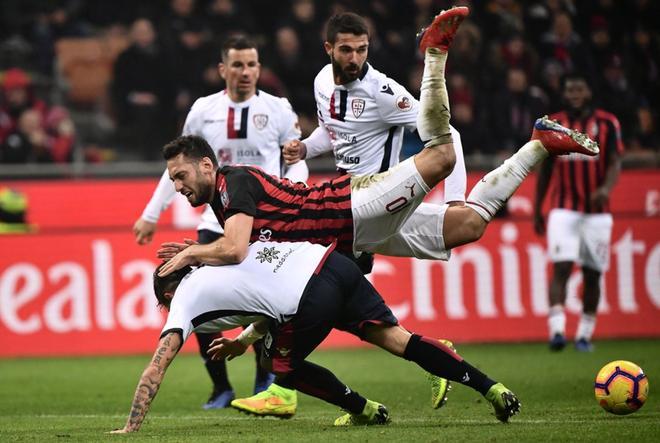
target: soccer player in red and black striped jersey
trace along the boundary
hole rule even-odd
[[[540,235],[546,231],[542,211],[543,201],[552,181],[554,187],[551,197],[551,206],[547,226],[547,238],[549,255],[554,264],[549,296],[550,311],[548,321],[551,350],[561,350],[566,345],[564,308],[567,282],[575,262],[582,266],[584,286],[583,309],[575,337],[576,350],[592,351],[591,339],[596,323],[596,314],[600,296],[600,275],[607,269],[609,262],[609,248],[613,221],[608,202],[610,193],[619,175],[620,159],[623,149],[619,122],[613,114],[593,106],[591,89],[585,76],[576,73],[566,75],[563,79],[563,97],[567,109],[550,116],[564,126],[583,132],[600,144],[600,155],[593,157],[576,154],[559,157],[550,157],[544,162],[538,179],[535,203],[535,230]]]
[[[211,244],[165,243],[157,254],[167,260],[158,274],[164,276],[187,265],[203,263],[218,265],[237,263],[244,259],[250,242],[259,240],[282,241],[306,241],[323,244],[337,242],[337,250],[344,253],[370,252],[393,256],[404,256],[431,259],[448,259],[452,248],[478,240],[494,215],[505,203],[532,169],[550,155],[578,152],[593,156],[598,153],[597,144],[583,135],[543,118],[537,120],[531,140],[501,166],[488,174],[472,189],[465,206],[420,205],[428,191],[452,172],[455,158],[449,124],[450,111],[444,76],[448,48],[460,23],[467,13],[467,8],[460,7],[439,14],[421,38],[420,48],[425,55],[425,67],[422,80],[417,127],[425,146],[421,152],[385,172],[358,177],[345,176],[311,187],[270,176],[253,167],[225,166],[220,169],[212,150],[203,138],[195,136],[180,137],[162,148],[168,169],[177,191],[184,195],[194,207],[209,203],[225,231],[224,236]],[[423,211],[440,211],[441,217],[419,217]]]

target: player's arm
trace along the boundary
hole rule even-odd
[[[543,203],[548,190],[552,174],[554,163],[554,157],[548,157],[541,165],[538,176],[534,200],[533,215],[535,232],[539,235],[543,235],[545,232],[545,223],[542,211]]]
[[[182,338],[177,332],[171,332],[162,337],[159,342],[158,347],[151,360],[143,372],[136,389],[133,400],[130,413],[124,428],[113,431],[111,433],[124,433],[135,432],[139,430],[149,409],[151,404],[157,393],[166,371],[168,367],[178,352],[182,344]]]
[[[176,193],[173,183],[171,181],[167,170],[165,170],[150,200],[147,204],[141,215],[136,221],[133,226],[133,230],[138,244],[146,244],[151,241],[156,230],[156,224],[162,212],[168,208]]]
[[[240,212],[233,215],[226,220],[224,228],[224,235],[217,240],[209,244],[194,244],[164,243],[157,253],[159,258],[168,260],[161,268],[158,276],[163,277],[174,271],[189,265],[193,266],[201,264],[218,265],[226,265],[239,263],[243,261],[247,255],[250,238],[253,225],[253,217]],[[173,252],[177,253],[172,257]]]
[[[331,142],[331,138],[322,121],[319,119],[319,126],[305,139],[301,141],[295,140],[285,143],[283,149],[283,155],[287,164],[291,164],[303,159],[313,158],[326,152],[332,151],[333,147]]]
[[[221,360],[226,358],[230,360],[245,353],[249,346],[261,338],[267,333],[269,324],[269,319],[265,318],[254,322],[246,328],[234,339],[229,339],[223,336],[213,340],[207,352],[212,360]]]
[[[620,125],[617,119],[613,118],[609,123],[610,128],[606,142],[607,153],[601,153],[601,155],[606,155],[607,165],[603,184],[592,192],[590,199],[592,204],[596,210],[601,210],[609,199],[610,192],[617,181],[620,174],[621,166],[621,155],[624,149],[622,139]]]

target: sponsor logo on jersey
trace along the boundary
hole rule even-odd
[[[283,357],[285,357],[290,353],[291,349],[282,347],[280,348],[276,348],[279,354]]]
[[[217,123],[224,122],[225,120],[224,118],[221,118],[217,119],[204,119],[203,122],[205,124]]]
[[[380,91],[382,93],[388,94],[390,95],[394,95],[394,93],[390,85],[388,84],[386,84],[381,86]]]
[[[398,110],[403,111],[407,111],[411,109],[412,107],[412,102],[408,96],[399,96],[396,101],[396,106]]]
[[[277,273],[279,269],[283,266],[287,258],[293,253],[293,249],[289,248],[289,249],[279,260],[279,261],[273,270],[273,273]]]
[[[351,134],[340,132],[334,132],[330,135],[332,139],[340,139],[352,145],[357,143],[358,141],[356,136]],[[331,136],[334,135],[334,137]]]
[[[227,148],[219,148],[216,153],[218,161],[221,166],[223,165],[230,164],[234,163],[231,149]]]
[[[366,104],[364,99],[356,98],[354,99],[353,99],[351,104],[353,113],[356,118],[359,118],[363,112],[365,108],[365,104]]]
[[[259,130],[261,130],[265,128],[267,124],[269,119],[268,115],[264,114],[255,114],[253,117],[253,123],[255,127]]]
[[[257,252],[256,259],[262,263],[266,262],[271,263],[279,258],[280,251],[276,250],[275,247],[264,247],[263,250]]]
[[[360,157],[358,156],[346,156],[342,154],[336,154],[335,158],[337,162],[342,162],[348,164],[359,164],[360,162]]]
[[[325,101],[329,101],[329,97],[320,92],[318,92],[318,96],[321,100]]]

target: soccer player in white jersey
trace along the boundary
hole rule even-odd
[[[297,116],[286,99],[273,96],[257,89],[260,68],[258,52],[255,44],[245,37],[232,37],[225,42],[222,49],[222,61],[218,66],[219,73],[226,82],[226,90],[196,100],[187,116],[183,130],[183,135],[196,135],[204,137],[215,151],[220,164],[243,164],[261,167],[267,173],[288,178],[296,182],[305,182],[308,177],[308,170],[304,161],[287,165],[282,161],[281,148],[285,143],[300,138],[300,133]],[[138,243],[145,244],[152,240],[160,214],[167,208],[175,195],[175,190],[166,170],[151,198],[133,229]],[[206,351],[214,336],[210,334],[197,334],[200,350],[214,387],[209,399],[203,408],[208,409],[227,407],[235,396],[228,379],[224,361],[213,362],[207,358]],[[205,244],[216,240],[223,231],[212,211],[207,207],[197,228],[199,242]],[[258,393],[267,388],[272,380],[273,376],[257,367],[254,392]]]
[[[360,16],[353,13],[341,13],[330,18],[327,24],[325,48],[331,62],[321,70],[314,80],[314,89],[319,125],[309,137],[301,141],[295,139],[284,146],[284,158],[289,162],[296,162],[301,159],[314,157],[333,150],[337,167],[340,172],[359,176],[383,172],[398,164],[405,130],[413,131],[417,130],[417,116],[420,103],[402,85],[377,70],[368,62],[369,32],[367,22]],[[445,180],[445,202],[465,202],[466,176],[460,133],[450,126],[456,158],[454,170]]]
[[[413,362],[431,373],[457,381],[480,392],[493,407],[498,420],[505,422],[520,410],[520,404],[515,394],[468,363],[454,351],[436,340],[412,333],[402,327],[376,290],[365,278],[355,263],[328,247],[304,242],[256,242],[249,246],[246,258],[240,264],[218,267],[204,266],[192,271],[189,267],[163,278],[154,273],[154,288],[158,302],[170,311],[155,353],[141,375],[125,426],[113,433],[127,433],[139,430],[164,378],[167,369],[183,344],[193,331],[215,331],[250,325],[234,340],[219,338],[210,352],[214,359],[232,358],[245,352],[248,345],[267,334],[261,360],[278,374],[278,382],[326,401],[348,412],[334,421],[335,426],[387,424],[390,420],[387,408],[380,403],[367,399],[341,382],[331,371],[308,361],[307,357],[327,336],[333,328],[347,331],[400,357]]]

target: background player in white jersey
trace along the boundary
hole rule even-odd
[[[285,143],[301,137],[297,117],[286,99],[273,96],[257,89],[260,67],[257,46],[246,37],[230,37],[224,44],[222,50],[222,61],[218,66],[219,73],[226,82],[226,90],[196,100],[187,116],[183,130],[183,135],[196,135],[204,137],[215,151],[220,164],[246,164],[260,167],[268,173],[303,182],[308,179],[308,170],[304,161],[288,165],[283,163],[280,147]],[[154,235],[158,218],[175,196],[175,190],[166,170],[151,199],[133,228],[138,243],[143,244],[150,242]],[[234,393],[229,382],[224,361],[209,361],[206,351],[214,336],[210,334],[197,334],[200,350],[214,387],[204,409],[227,407],[234,397]],[[210,243],[221,235],[222,229],[212,211],[207,207],[197,228],[199,243]],[[267,388],[274,377],[257,366],[254,392],[258,393]]]
[[[246,259],[239,264],[219,267],[205,266],[192,271],[189,267],[163,278],[154,275],[154,288],[158,302],[170,311],[158,345],[151,361],[143,372],[134,395],[130,413],[125,426],[114,433],[125,433],[138,431],[161,384],[169,365],[193,330],[222,330],[250,324],[235,340],[219,339],[213,357],[235,356],[244,353],[248,345],[265,334],[269,343],[262,355],[278,374],[281,383],[338,406],[349,413],[335,420],[335,426],[385,424],[389,422],[389,412],[384,405],[367,399],[341,382],[332,372],[305,359],[323,341],[333,328],[347,331],[398,356],[413,362],[430,372],[457,380],[481,393],[493,407],[498,420],[505,422],[519,411],[520,405],[515,394],[466,362],[452,350],[435,340],[412,333],[403,328],[375,289],[351,260],[335,252],[329,247],[302,242],[293,243],[255,242],[249,248]]]

